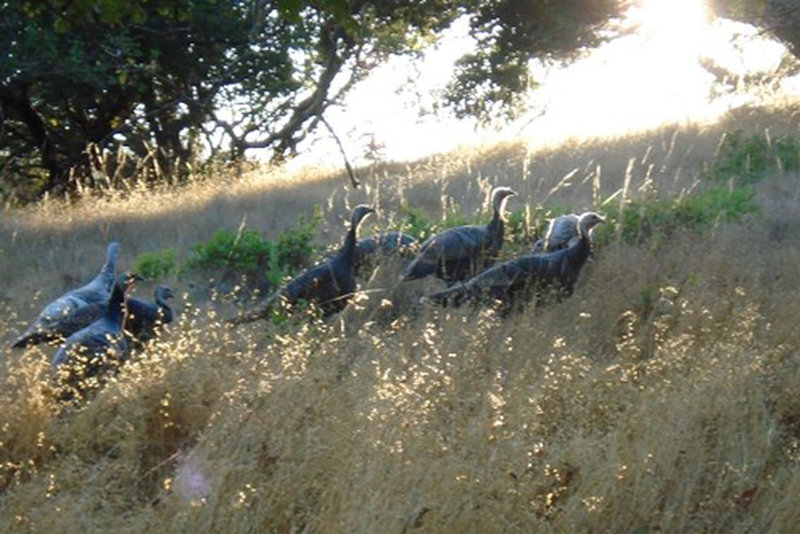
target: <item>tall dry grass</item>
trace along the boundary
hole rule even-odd
[[[470,214],[485,206],[487,190],[506,183],[521,192],[510,208],[567,205],[579,210],[630,197],[677,195],[697,187],[699,171],[711,163],[724,130],[796,132],[797,123],[787,111],[750,111],[713,127],[670,128],[640,136],[535,151],[515,144],[362,170],[363,190],[348,190],[345,175],[283,176],[253,174],[242,180],[204,184],[179,195],[142,193],[123,199],[9,211],[0,218],[2,363],[0,375],[0,530],[7,532],[623,532],[792,532],[800,518],[800,330],[800,232],[797,176],[775,176],[758,187],[762,214],[700,234],[686,232],[638,248],[613,240],[584,271],[574,296],[561,304],[501,318],[489,310],[437,311],[417,306],[415,297],[438,282],[397,285],[397,265],[383,265],[361,284],[368,290],[340,315],[323,322],[296,318],[284,324],[257,323],[229,331],[218,324],[233,309],[217,300],[186,300],[203,280],[168,279],[184,293],[179,317],[163,338],[123,368],[89,403],[65,408],[49,398],[47,376],[50,347],[11,352],[7,343],[51,296],[95,274],[108,239],[121,240],[123,269],[141,252],[167,246],[182,250],[218,229],[246,224],[271,236],[320,203],[327,221],[318,239],[324,244],[340,240],[348,206],[369,201],[380,209],[375,228],[396,218],[402,202],[438,216],[453,202]]]

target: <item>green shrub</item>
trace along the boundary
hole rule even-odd
[[[413,208],[403,205],[401,208],[401,220],[398,228],[421,242],[436,232],[436,226],[427,219],[423,210],[419,208]]]
[[[529,227],[526,220],[526,215],[524,210],[519,210],[508,214],[505,227],[505,240],[512,245],[516,245],[527,246],[532,240],[532,231]]]
[[[267,279],[271,285],[276,286],[286,277],[295,274],[309,265],[316,251],[313,240],[317,228],[322,219],[321,209],[317,206],[310,219],[300,216],[296,224],[286,229],[278,235],[270,256],[267,270],[265,274]]]
[[[158,250],[151,252],[145,252],[137,256],[134,262],[134,271],[140,275],[147,279],[158,279],[178,272],[176,258],[176,253],[174,249],[168,248]]]
[[[144,253],[138,256],[135,262],[136,272],[147,278],[158,278],[166,275],[182,273],[191,270],[223,270],[229,273],[242,274],[252,278],[257,284],[259,279],[266,278],[271,285],[277,285],[285,276],[294,274],[308,265],[315,252],[313,240],[316,229],[322,218],[321,210],[317,207],[310,218],[300,216],[296,224],[281,232],[273,244],[264,238],[255,230],[244,228],[236,232],[221,229],[214,232],[207,242],[193,244],[188,259],[179,266],[174,249],[166,249]]]
[[[771,140],[765,135],[753,135],[744,139],[741,131],[732,133],[726,134],[721,144],[718,157],[713,166],[705,173],[705,177],[713,181],[724,182],[732,180],[734,184],[738,186],[756,183],[765,177],[780,171],[800,171],[800,139],[794,136],[782,136]]]
[[[747,214],[759,211],[753,199],[754,193],[751,187],[744,187],[731,190],[718,187],[714,187],[700,193],[675,199],[659,200],[634,200],[624,205],[621,211],[617,204],[607,206],[604,210],[610,224],[598,227],[595,237],[599,241],[608,241],[613,234],[617,234],[627,243],[638,244],[653,236],[665,236],[680,228],[703,231],[719,221],[726,222],[735,221]]]
[[[490,219],[487,215],[479,216],[475,222],[469,220],[454,206],[446,212],[442,221],[437,225],[435,225],[438,231],[457,226],[472,224],[486,224]]]
[[[200,243],[193,246],[187,264],[188,268],[199,269],[218,269],[227,268],[239,272],[254,272],[261,266],[267,266],[272,250],[272,245],[254,230],[242,229],[239,233],[226,230],[217,230],[206,243]]]
[[[274,261],[276,265],[293,270],[301,269],[308,264],[315,251],[313,241],[316,230],[322,219],[322,214],[317,208],[310,219],[300,216],[296,224],[286,229],[278,235],[274,248]]]

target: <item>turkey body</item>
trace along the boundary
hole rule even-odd
[[[488,225],[469,225],[454,227],[430,237],[424,242],[415,258],[402,273],[401,280],[406,281],[419,279],[434,275],[450,284],[467,279],[491,265],[502,246],[504,234],[503,211],[508,197],[515,195],[514,191],[506,187],[498,187],[492,191],[493,218]]]
[[[15,340],[12,346],[16,348],[20,348],[68,336],[86,326],[103,313],[111,295],[115,280],[115,269],[120,247],[118,243],[113,242],[108,245],[106,262],[93,280],[81,287],[71,290],[45,306],[33,322],[20,337]]]
[[[580,215],[572,213],[560,216],[550,221],[544,238],[537,241],[533,248],[533,252],[550,252],[566,248],[578,240],[580,236],[578,227]]]
[[[594,212],[587,212],[581,216],[580,228],[581,234],[579,240],[567,248],[548,253],[532,253],[497,265],[483,272],[464,283],[424,297],[424,301],[444,306],[459,306],[467,302],[476,303],[483,301],[499,301],[507,310],[517,302],[529,300],[534,296],[541,297],[550,292],[559,300],[572,294],[577,278],[591,251],[590,232],[592,228],[604,220]]]
[[[124,330],[129,333],[133,341],[139,344],[146,343],[155,337],[160,326],[171,323],[173,319],[173,312],[166,300],[174,297],[171,289],[165,286],[159,286],[155,291],[154,302],[148,302],[144,300],[132,297],[126,299],[127,316]]]
[[[120,281],[115,284],[104,314],[89,325],[70,335],[54,354],[51,364],[54,373],[61,384],[74,389],[79,388],[85,379],[93,377],[107,370],[114,368],[126,359],[129,347],[123,331],[125,316],[125,296],[135,280],[135,276],[126,276],[124,281]]]

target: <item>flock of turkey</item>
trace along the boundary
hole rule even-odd
[[[551,296],[558,299],[571,295],[580,270],[591,255],[591,231],[603,218],[595,212],[565,215],[551,221],[547,233],[526,255],[494,265],[503,242],[505,203],[517,193],[507,187],[496,187],[491,194],[492,220],[486,225],[467,225],[450,228],[425,240],[400,275],[400,281],[417,280],[433,275],[448,283],[448,288],[421,298],[424,303],[443,306],[458,306],[465,303],[498,302],[506,312],[516,303]],[[140,277],[132,273],[115,274],[120,245],[115,242],[108,246],[106,261],[94,279],[84,286],[70,291],[48,304],[22,335],[14,341],[13,347],[20,348],[48,341],[62,340],[51,362],[55,376],[73,376],[76,366],[84,377],[93,376],[124,361],[132,347],[140,347],[155,336],[160,325],[172,322],[173,314],[166,301],[174,296],[168,287],[161,286],[156,290],[154,303],[128,296],[130,289]],[[277,303],[293,305],[301,301],[312,303],[326,316],[342,311],[356,290],[356,272],[381,253],[412,252],[417,248],[413,237],[395,231],[359,240],[356,233],[362,220],[376,210],[360,204],[352,210],[349,228],[342,245],[335,254],[305,271],[270,296],[255,310],[231,319],[228,323],[233,326],[266,317]]]

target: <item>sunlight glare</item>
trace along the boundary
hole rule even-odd
[[[328,121],[334,126],[352,163],[359,165],[379,160],[406,161],[469,146],[521,140],[533,146],[555,146],[568,140],[627,135],[671,124],[710,123],[733,108],[766,101],[778,94],[759,93],[759,89],[740,85],[740,80],[755,73],[769,77],[776,73],[787,54],[785,47],[753,26],[720,18],[714,19],[704,0],[641,0],[631,7],[623,24],[623,34],[568,65],[535,60],[531,64],[532,76],[540,84],[527,95],[528,111],[522,117],[498,130],[479,126],[475,120],[459,120],[439,105],[438,98],[452,75],[456,59],[475,48],[466,16],[445,32],[441,41],[418,58],[393,58],[358,85],[342,104],[329,110]],[[306,144],[306,153],[292,163],[294,168],[320,164],[341,165],[342,156],[327,132],[313,136],[314,142]],[[781,97],[791,98],[800,93],[800,80],[783,79]],[[718,78],[712,71],[728,73],[725,79]]]
[[[711,75],[699,65],[700,54],[709,29],[707,10],[701,0],[647,0],[632,9],[626,23],[636,29],[633,33],[615,40],[566,69],[550,69],[540,67],[536,75],[545,81],[539,91],[533,93],[531,103],[532,108],[546,109],[544,115],[526,128],[526,138],[535,145],[558,143],[569,137],[590,137],[616,135],[655,127],[666,122],[679,122],[688,118],[704,120],[704,114],[711,113],[703,87],[711,83]]]
[[[661,34],[673,34],[679,30],[682,37],[691,37],[701,34],[708,21],[708,10],[703,0],[642,0],[630,10],[627,23],[639,26],[643,32],[654,35]]]

